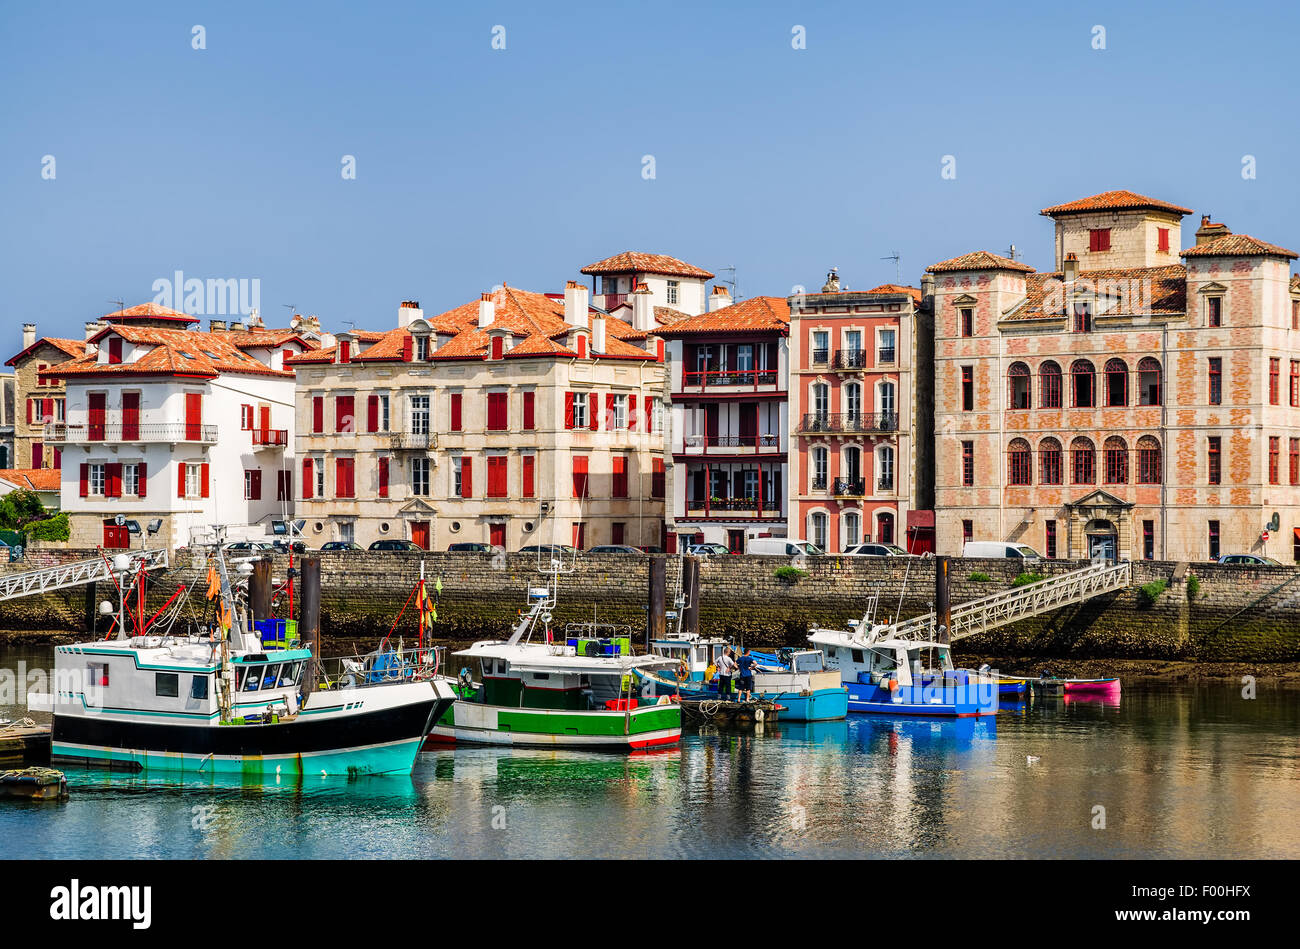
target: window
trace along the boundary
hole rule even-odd
[[[254,413],[254,406],[245,404],[241,406],[241,430],[252,430],[255,424]]]
[[[143,496],[141,489],[143,464],[137,463],[125,463],[122,467],[122,494],[130,496]]]
[[[1162,457],[1159,443],[1153,436],[1143,436],[1137,441],[1138,464],[1138,484],[1159,484],[1162,480]]]
[[[487,459],[487,488],[486,497],[503,498],[508,495],[507,456],[503,455],[490,455]]]
[[[1045,547],[1047,559],[1056,559],[1057,555],[1057,525],[1055,520],[1046,522],[1045,527]]]
[[[1139,405],[1146,406],[1161,405],[1161,367],[1159,362],[1153,358],[1147,357],[1139,361],[1138,370]]]
[[[612,496],[616,498],[628,498],[628,456],[620,454],[612,455]]]
[[[1091,362],[1081,359],[1074,362],[1071,367],[1072,387],[1072,405],[1077,408],[1092,408],[1095,404],[1095,371]]]
[[[488,422],[487,427],[489,431],[505,431],[508,426],[508,392],[489,392],[488,397]],[[459,398],[453,395],[453,399]]]
[[[536,455],[528,454],[521,457],[522,468],[522,497],[527,498],[535,497],[536,491]]]
[[[1111,407],[1119,407],[1128,405],[1127,382],[1127,365],[1122,359],[1115,358],[1108,360],[1105,366],[1106,388],[1106,406]]]
[[[1095,484],[1095,451],[1093,443],[1087,437],[1075,438],[1071,445],[1072,465],[1072,484]]]
[[[1269,383],[1269,403],[1273,405],[1278,405],[1280,397],[1280,358],[1270,358]]]
[[[588,457],[584,455],[572,455],[572,496],[576,498],[585,498],[589,496],[588,467]]]
[[[1040,484],[1057,485],[1062,484],[1062,450],[1060,442],[1056,439],[1049,437],[1040,442],[1039,449],[1039,480]]]
[[[1212,405],[1218,405],[1222,403],[1221,357],[1209,357],[1209,381],[1208,402]]]
[[[565,394],[566,412],[566,429],[584,429],[588,427],[588,399],[586,393],[578,393],[570,392]]]
[[[1300,438],[1291,438],[1289,441],[1289,480],[1292,485],[1300,484]]]
[[[961,337],[971,337],[974,335],[973,330],[973,308],[961,308],[959,314],[959,321],[960,325],[959,332]]]
[[[606,394],[607,412],[609,419],[606,427],[611,430],[620,430],[628,428],[628,396],[624,394]]]
[[[1268,460],[1269,476],[1269,484],[1280,484],[1280,469],[1279,465],[1280,457],[1280,438],[1277,436],[1269,436],[1269,456]]]
[[[1291,303],[1292,323],[1292,330],[1300,330],[1300,300],[1295,300],[1293,299]]]
[[[522,429],[531,431],[535,429],[535,391],[530,390],[523,392],[523,420]]]
[[[377,460],[377,491],[378,497],[383,498],[389,497],[389,484],[390,480],[389,463],[389,458],[380,456]]]
[[[1157,228],[1157,250],[1160,252],[1168,252],[1170,248],[1169,239],[1169,228]]]
[[[355,430],[354,407],[354,397],[350,395],[335,397],[336,433],[350,433]]]
[[[428,496],[430,492],[430,460],[426,457],[418,457],[411,460],[411,491],[414,496]]]
[[[879,448],[877,452],[878,488],[879,492],[891,492],[894,488],[894,448],[887,445]]]
[[[962,441],[962,484],[965,486],[974,486],[974,445],[973,441]]]
[[[1128,484],[1128,450],[1125,441],[1117,436],[1108,437],[1103,446],[1105,466],[1105,484]]]
[[[1207,482],[1212,485],[1217,485],[1221,483],[1221,436],[1209,436],[1207,442]]]
[[[261,473],[260,469],[244,470],[244,498],[247,500],[261,500]]]
[[[453,474],[452,496],[463,498],[469,498],[473,497],[472,480],[472,457],[463,455],[452,458]]]
[[[355,498],[355,460],[351,458],[336,458],[336,498]]]
[[[861,515],[856,512],[847,512],[843,518],[843,535],[841,539],[841,548],[846,550],[861,542]]]
[[[827,486],[828,450],[823,447],[815,447],[812,451],[812,480],[811,487],[812,491],[824,490]]]
[[[653,458],[652,463],[651,494],[652,498],[659,499],[664,499],[666,492],[666,476],[664,463],[661,458]]]
[[[450,414],[449,425],[449,430],[454,432],[463,430],[463,393],[455,392],[450,394],[449,399],[449,410]]]
[[[1090,252],[1105,252],[1110,250],[1111,245],[1110,241],[1111,231],[1109,228],[1095,228],[1089,230],[1089,248]]]
[[[962,522],[963,542],[970,542],[973,538],[973,521],[965,518]]]
[[[812,332],[812,364],[823,364],[829,361],[829,335],[827,331],[820,330]]]
[[[1090,304],[1085,302],[1075,302],[1074,307],[1073,331],[1077,333],[1088,333],[1092,331],[1092,317]]]
[[[1300,407],[1300,361],[1294,360],[1290,360],[1290,381],[1289,402],[1292,407]]]
[[[1062,373],[1058,364],[1053,361],[1048,361],[1041,364],[1040,369],[1040,403],[1042,408],[1060,408],[1062,404]]]
[[[410,431],[414,434],[428,434],[430,430],[430,397],[426,395],[411,395],[409,399],[410,421]]]
[[[158,697],[166,697],[173,698],[178,697],[179,691],[179,676],[175,673],[164,673],[160,672],[155,674],[155,695]]]
[[[101,463],[90,463],[88,467],[89,476],[88,489],[90,496],[104,496],[106,493],[106,466]]]
[[[667,292],[666,297],[668,306],[676,306],[679,302],[679,281],[669,280],[667,283]]]
[[[817,512],[810,516],[811,533],[810,542],[823,550],[828,549],[828,517],[825,513]]]
[[[896,335],[894,329],[882,329],[878,335],[878,362],[884,364],[893,364],[896,359]]]
[[[209,697],[209,680],[207,675],[195,675],[191,677],[191,688],[190,697],[194,699],[205,700]]]
[[[961,369],[961,397],[962,411],[973,411],[974,407],[974,391],[973,370],[973,366],[963,366]]]
[[[1143,520],[1143,559],[1148,560],[1154,560],[1154,521],[1150,520]]]
[[[326,479],[325,458],[317,458],[313,466],[315,485],[315,496],[319,498],[324,498],[326,489],[325,483]]]
[[[285,501],[292,500],[292,475],[291,471],[282,469],[277,471],[277,501]]]
[[[1009,408],[1013,410],[1025,410],[1030,408],[1030,374],[1028,366],[1020,362],[1012,364],[1008,371],[1008,386]]]
[[[845,401],[844,406],[846,414],[850,420],[856,420],[860,418],[862,413],[862,386],[855,382],[850,382],[844,386]]]
[[[367,402],[367,430],[372,433],[389,431],[390,422],[390,409],[389,396],[386,392],[368,395]]]
[[[419,361],[427,361],[429,357],[429,337],[425,335],[414,336],[415,355],[415,359]]]
[[[1210,327],[1220,327],[1222,324],[1222,297],[1215,296],[1206,298],[1207,308],[1207,325]]]
[[[317,434],[323,433],[324,429],[324,399],[320,396],[316,396],[312,398],[312,433]]]
[[[1220,555],[1220,540],[1219,521],[1215,520],[1208,521],[1208,534],[1209,560],[1217,560]]]
[[[1029,485],[1031,481],[1030,446],[1028,442],[1023,439],[1017,438],[1011,442],[1008,451],[1008,484],[1015,486]]]

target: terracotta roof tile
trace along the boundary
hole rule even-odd
[[[1012,270],[1030,273],[1034,272],[1034,268],[1014,260],[986,251],[975,251],[929,266],[926,271],[931,273],[958,271],[987,270]]]
[[[61,473],[59,469],[0,469],[0,478],[16,485],[39,491],[58,491],[60,487]]]
[[[1157,315],[1172,315],[1184,313],[1186,306],[1186,270],[1181,264],[1153,268],[1136,268],[1082,271],[1077,274],[1076,285],[1106,293],[1112,288],[1120,294],[1120,303],[1116,314],[1132,315],[1137,310],[1143,313]],[[1065,319],[1062,273],[1033,273],[1026,278],[1026,297],[1023,303],[1002,318],[1008,320]],[[1124,295],[1134,292],[1135,286],[1142,297],[1135,306]],[[1060,307],[1047,299],[1050,291],[1060,302]],[[1104,317],[1108,313],[1097,313]]]
[[[920,289],[911,286],[891,284],[883,284],[866,292],[876,294],[905,294],[911,296],[916,303],[920,303],[922,296]]]
[[[629,251],[612,256],[582,268],[581,273],[592,275],[635,273],[651,273],[659,275],[696,277],[706,279],[712,278],[714,274],[667,255],[649,254]]]
[[[78,358],[86,354],[86,344],[84,340],[78,340],[48,337],[39,339],[33,344],[6,361],[5,365],[13,365],[43,345],[50,345],[66,354],[70,358]]]
[[[1125,190],[1105,192],[1071,202],[1043,209],[1040,214],[1054,217],[1058,215],[1107,210],[1150,209],[1169,211],[1184,215],[1192,214],[1192,210]]]
[[[128,324],[115,324],[97,333],[90,341],[97,343],[112,333],[132,343],[152,347],[137,360],[115,364],[100,364],[94,354],[53,367],[49,374],[60,376],[166,375],[177,374],[192,376],[215,377],[223,372],[274,376],[279,377],[289,375],[286,371],[272,369],[245,353],[228,338],[232,334],[132,326]]]
[[[1257,239],[1243,234],[1228,234],[1189,248],[1180,254],[1184,257],[1234,256],[1280,256],[1294,259],[1298,256],[1296,252]]]
[[[789,306],[786,298],[760,296],[747,299],[723,308],[686,319],[655,331],[652,335],[668,339],[682,336],[708,333],[786,331],[789,323]]]
[[[126,308],[104,315],[101,319],[108,321],[127,321],[139,319],[165,319],[188,323],[198,323],[200,318],[150,302]]]

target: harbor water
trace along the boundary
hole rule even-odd
[[[0,800],[0,858],[343,858],[730,857],[1259,858],[1300,856],[1300,691],[1261,686],[1254,698],[1244,697],[1241,681],[1223,681],[1190,685],[1126,685],[1119,699],[1051,699],[1007,708],[993,720],[932,721],[851,715],[847,721],[809,724],[774,723],[746,733],[687,729],[678,748],[642,755],[480,748],[427,750],[410,776],[287,779],[116,772],[67,768],[70,799],[58,804]],[[49,668],[51,648],[0,648],[0,672]],[[27,715],[11,693],[0,699],[0,718]]]

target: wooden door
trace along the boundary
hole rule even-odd
[[[740,445],[744,447],[757,446],[758,418],[758,403],[740,403],[739,408],[739,423]]]
[[[202,439],[202,395],[198,393],[185,393],[185,439],[189,441],[197,441]]]
[[[504,548],[506,541],[506,528],[504,523],[494,523],[489,525],[490,533],[490,544],[495,547],[499,547]]]
[[[415,521],[411,523],[411,538],[414,543],[422,549],[428,550],[430,546],[430,539],[429,522],[425,521]]]
[[[140,394],[135,392],[123,392],[122,397],[122,436],[124,441],[137,441],[140,436],[139,422],[140,404]]]
[[[89,402],[89,441],[104,441],[105,434],[106,394],[102,393],[90,393],[88,398]]]

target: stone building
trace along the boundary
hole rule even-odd
[[[921,553],[933,549],[931,520],[913,515],[929,511],[931,469],[930,349],[932,338],[929,310],[918,288],[886,284],[867,291],[842,290],[833,270],[822,292],[790,296],[790,428],[793,439],[789,485],[790,536],[799,536],[833,553],[867,541],[896,544]]]
[[[367,546],[378,539],[408,539],[424,549],[442,549],[453,543],[492,544],[511,550],[535,544],[564,544],[582,548],[598,544],[662,545],[665,504],[661,399],[666,395],[662,343],[643,349],[648,332],[659,324],[648,293],[634,294],[632,324],[591,305],[588,288],[571,281],[562,295],[534,293],[507,286],[429,319],[415,302],[403,303],[393,330],[338,333],[336,346],[289,361],[297,373],[299,494],[297,509],[308,545],[347,540]]]
[[[937,550],[958,555],[966,540],[1019,540],[1049,557],[1202,560],[1233,552],[1263,554],[1290,561],[1300,544],[1300,283],[1289,274],[1293,251],[1238,233],[1204,215],[1192,245],[1183,250],[1181,221],[1191,210],[1127,191],[1113,191],[1044,209],[1054,224],[1055,271],[1043,274],[1019,261],[981,250],[934,265]]]

